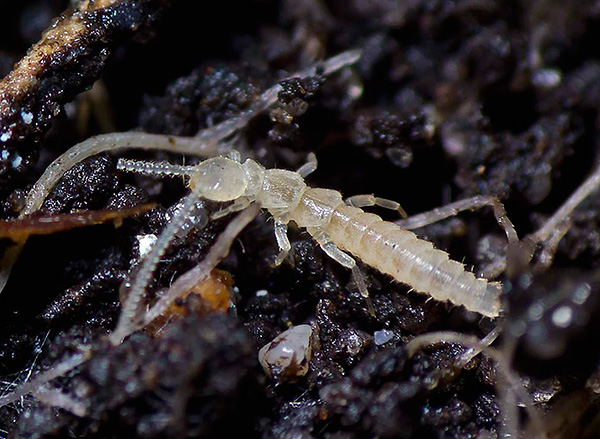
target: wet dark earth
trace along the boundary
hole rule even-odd
[[[443,329],[482,338],[503,320],[518,337],[501,336],[493,345],[505,353],[511,341],[516,345],[509,365],[536,405],[549,438],[591,438],[600,436],[600,375],[598,258],[600,254],[600,202],[594,193],[577,210],[548,270],[510,279],[503,275],[505,316],[492,321],[464,308],[434,301],[362,264],[369,283],[370,303],[360,295],[348,271],[327,257],[306,232],[290,226],[291,253],[279,268],[272,267],[277,251],[270,215],[261,214],[240,236],[219,268],[232,276],[230,309],[211,309],[192,296],[177,304],[183,311],[152,328],[134,334],[116,348],[105,339],[120,315],[119,287],[139,257],[144,237],[159,234],[187,190],[181,180],[152,178],[117,171],[117,157],[183,162],[178,154],[134,152],[94,156],[71,169],[55,187],[41,209],[48,215],[107,209],[120,210],[152,202],[156,206],[121,223],[90,226],[29,239],[0,298],[0,391],[4,393],[87,346],[92,346],[91,360],[51,382],[39,398],[29,396],[0,409],[0,438],[137,438],[233,437],[358,439],[367,438],[497,438],[507,421],[498,366],[486,355],[478,355],[465,365],[458,363],[466,348],[449,342],[409,353],[405,345],[416,336]],[[29,188],[53,159],[86,137],[107,132],[137,130],[153,133],[191,136],[248,108],[264,90],[296,71],[349,49],[363,50],[357,64],[328,76],[320,74],[283,81],[276,106],[254,118],[232,143],[268,167],[295,169],[314,151],[320,167],[306,179],[312,186],[337,189],[345,195],[372,194],[399,201],[410,216],[476,194],[500,198],[521,237],[538,229],[598,164],[600,101],[600,7],[597,2],[459,0],[242,1],[126,0],[81,14],[84,32],[68,50],[56,50],[39,62],[38,81],[23,90],[10,90],[0,82],[0,213],[3,220],[17,217]],[[477,273],[489,273],[505,263],[506,239],[489,208],[465,213],[415,231]],[[0,0],[0,77],[6,76],[56,17],[87,2]],[[230,219],[225,217],[176,240],[160,264],[150,290],[165,288],[204,257]],[[273,378],[259,364],[258,350],[288,328],[303,324],[312,326],[312,357],[308,364]],[[516,410],[523,437],[533,437],[531,419],[521,403]],[[569,320],[555,318],[564,304],[573,304]],[[61,394],[64,403],[54,407],[48,400]],[[397,214],[373,209],[389,221]],[[5,253],[12,243],[5,237],[0,244]]]

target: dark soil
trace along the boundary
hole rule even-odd
[[[459,0],[241,1],[123,1],[111,14],[85,15],[91,36],[50,63],[36,87],[9,105],[15,112],[0,115],[0,135],[11,130],[9,140],[0,138],[0,212],[3,219],[16,217],[28,189],[53,159],[80,140],[102,132],[135,130],[188,136],[247,109],[259,93],[292,72],[349,49],[362,48],[363,57],[350,71],[284,81],[276,107],[252,120],[240,139],[264,166],[295,169],[314,151],[320,166],[307,180],[313,186],[337,189],[346,195],[374,193],[400,202],[411,215],[480,193],[501,198],[521,237],[537,229],[597,165],[600,118],[600,8],[596,2]],[[187,317],[169,324],[159,335],[136,333],[115,349],[104,338],[114,327],[120,309],[119,286],[139,256],[138,236],[159,233],[186,189],[181,182],[128,175],[116,170],[116,156],[95,156],[70,170],[47,199],[42,210],[53,213],[130,207],[151,201],[159,205],[116,228],[109,224],[30,238],[0,298],[0,385],[4,391],[71,354],[84,344],[93,346],[92,359],[52,384],[87,410],[83,417],[29,398],[0,409],[0,438],[150,438],[229,437],[362,439],[367,438],[496,438],[503,418],[496,389],[497,370],[489,358],[479,355],[459,371],[455,362],[465,349],[452,343],[426,349],[410,357],[405,346],[414,336],[436,330],[451,330],[483,338],[497,323],[466,310],[430,300],[366,266],[373,312],[355,288],[348,271],[329,259],[304,231],[291,227],[292,252],[279,269],[271,266],[277,252],[271,220],[264,213],[245,230],[220,268],[231,273],[235,282],[235,309],[227,315],[200,316],[192,302]],[[600,349],[597,342],[600,307],[597,262],[600,251],[600,205],[595,194],[579,208],[548,272],[504,280],[509,329],[520,328],[513,368],[519,374],[555,437],[599,437],[598,398],[600,391]],[[505,237],[485,208],[416,231],[478,273],[504,258]],[[0,76],[6,75],[48,25],[72,3],[65,0],[0,1]],[[304,323],[317,328],[319,341],[306,376],[294,381],[275,382],[265,375],[257,359],[258,349],[290,326]],[[227,217],[176,241],[159,266],[152,289],[166,286],[201,259],[227,222]],[[25,106],[34,110],[36,123],[26,129],[9,118]],[[123,156],[181,162],[182,158],[170,153],[128,153]],[[554,311],[572,305],[573,317],[568,325],[556,325]],[[580,303],[581,293],[588,288],[591,299]],[[82,94],[97,79],[99,86]],[[393,213],[377,212],[393,221]],[[521,412],[523,426],[530,420]]]

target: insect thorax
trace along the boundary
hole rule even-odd
[[[290,214],[290,219],[294,220],[300,227],[318,227],[326,225],[329,221],[334,210],[338,205],[343,204],[342,195],[337,191],[328,189],[312,188],[307,188],[301,198],[296,208]]]
[[[298,173],[290,171],[277,169],[267,170],[263,181],[262,190],[259,196],[259,201],[264,208],[284,213],[288,213],[295,208],[306,188],[306,185],[303,179]]]

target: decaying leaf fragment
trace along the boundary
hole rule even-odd
[[[44,215],[35,215],[9,220],[0,220],[0,238],[8,238],[15,242],[20,242],[28,237],[32,235],[46,235],[69,230],[75,228],[106,223],[112,221],[119,226],[123,219],[145,212],[151,209],[155,205],[150,203],[119,210],[109,210],[87,211],[66,214]]]

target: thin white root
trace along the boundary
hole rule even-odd
[[[246,126],[251,119],[274,104],[277,100],[277,96],[282,87],[278,83],[271,87],[262,93],[258,100],[253,103],[248,109],[214,127],[199,132],[194,138],[204,143],[214,141],[215,138],[225,139],[238,130]],[[358,49],[344,52],[322,62],[318,62],[314,65],[300,71],[287,76],[283,79],[288,79],[298,77],[307,77],[316,75],[319,69],[322,69],[322,74],[327,76],[337,71],[354,64],[360,59],[362,52]]]
[[[70,412],[75,415],[81,417],[86,416],[87,411],[86,407],[80,402],[63,393],[58,389],[49,389],[42,387],[43,388],[34,393],[35,397],[42,402],[52,407],[57,407]]]
[[[24,208],[20,214],[20,218],[31,214],[39,209],[50,192],[66,171],[87,158],[100,153],[108,151],[112,152],[130,148],[149,150],[171,151],[177,153],[190,154],[202,157],[210,157],[217,153],[217,139],[211,143],[206,143],[194,138],[131,132],[105,134],[90,138],[72,147],[49,165],[30,191],[26,199]]]
[[[91,349],[87,347],[84,347],[81,352],[66,359],[55,365],[48,370],[38,375],[33,380],[21,384],[14,392],[0,396],[0,407],[17,401],[28,394],[38,392],[40,388],[54,379],[60,377],[87,361],[91,356]]]
[[[195,267],[179,277],[174,283],[150,309],[146,313],[143,319],[137,319],[127,324],[126,330],[124,329],[118,334],[113,333],[111,336],[112,343],[117,343],[135,331],[150,323],[165,312],[172,303],[210,275],[211,272],[223,258],[227,255],[232,244],[241,231],[259,214],[260,207],[257,203],[253,203],[230,222],[221,234],[204,259]]]
[[[3,256],[0,262],[0,292],[2,292],[8,282],[12,268],[16,262],[21,252],[24,243],[20,243],[12,246],[7,247]]]
[[[500,373],[504,378],[508,384],[507,393],[512,393],[511,399],[518,397],[524,405],[531,420],[531,424],[534,430],[534,438],[547,438],[541,416],[535,407],[532,399],[525,389],[517,376],[511,370],[509,362],[504,354],[486,344],[491,342],[486,335],[485,339],[485,343],[475,337],[451,331],[438,331],[421,335],[416,337],[407,344],[408,355],[413,356],[416,351],[425,347],[441,343],[454,343],[459,344],[469,349],[466,354],[471,355],[468,351],[475,352],[482,352],[491,358],[496,364]],[[506,427],[513,429],[512,425],[516,425],[517,419],[508,419]],[[502,437],[519,437],[516,431],[510,431],[508,436]],[[463,367],[465,363],[462,356],[456,367]],[[497,385],[498,394],[503,394],[503,389]]]
[[[506,273],[511,278],[529,268],[537,247],[539,246],[539,253],[533,271],[539,272],[548,269],[553,261],[555,253],[560,242],[571,226],[571,215],[576,208],[600,186],[600,167],[598,167],[568,198],[538,230],[528,235],[520,242],[509,243],[506,259]]]
[[[559,223],[557,226],[547,239],[540,241],[535,241],[535,238],[526,237],[530,249],[535,248],[536,245],[543,243],[537,258],[535,271],[538,272],[544,271],[552,265],[554,258],[554,256],[562,239],[567,233],[571,226],[570,218],[568,217],[563,223]],[[528,253],[530,256],[530,261],[533,254],[533,250]]]
[[[474,358],[479,355],[483,351],[482,347],[490,347],[503,331],[504,329],[504,322],[501,318],[499,322],[485,337],[479,340],[480,348],[478,349],[469,348],[460,358],[457,362],[457,367],[461,368],[468,363]]]
[[[132,282],[124,282],[121,288],[129,291],[122,306],[117,326],[110,337],[112,344],[120,344],[125,337],[132,332],[130,326],[139,319],[144,304],[143,301],[147,292],[147,288],[156,269],[161,259],[164,255],[172,241],[177,236],[177,232],[183,228],[184,224],[194,209],[201,200],[195,192],[192,192],[185,197],[181,206],[175,213],[148,254],[144,259]]]
[[[541,245],[542,247],[539,256],[538,264],[536,268],[539,271],[543,271],[551,265],[557,248],[560,242],[571,226],[570,219],[573,212],[591,193],[597,190],[600,185],[600,165],[592,173],[568,198],[554,214],[535,232],[525,237],[522,244],[527,246],[525,254],[529,258],[527,262],[531,261],[536,246]]]
[[[500,432],[500,437],[507,438],[519,437],[524,429],[519,429],[519,411],[517,395],[519,390],[529,397],[529,395],[523,385],[518,382],[518,378],[514,376],[514,386],[511,382],[506,374],[501,374],[496,385],[500,401],[500,413],[504,414],[504,421],[501,425]],[[516,338],[508,336],[503,342],[500,351],[496,351],[505,362],[507,370],[510,372],[510,363],[512,360],[516,346]],[[535,439],[539,437],[545,438],[546,436],[543,422],[540,415],[539,423],[533,419],[531,420],[532,430]],[[534,401],[530,401],[532,408]],[[521,401],[525,401],[521,396]]]
[[[404,229],[411,230],[422,227],[447,218],[455,216],[462,211],[479,209],[488,206],[492,207],[494,215],[498,224],[505,232],[509,243],[514,243],[519,241],[518,236],[513,224],[508,217],[502,203],[495,197],[481,195],[457,201],[441,207],[433,209],[430,211],[408,217],[394,222]]]
[[[566,222],[576,207],[582,202],[594,191],[600,186],[600,167],[598,167],[571,195],[561,206],[546,222],[542,227],[528,237],[530,239],[538,243],[545,241],[555,234],[556,229],[560,228],[560,225]],[[566,233],[566,229],[563,234]]]

